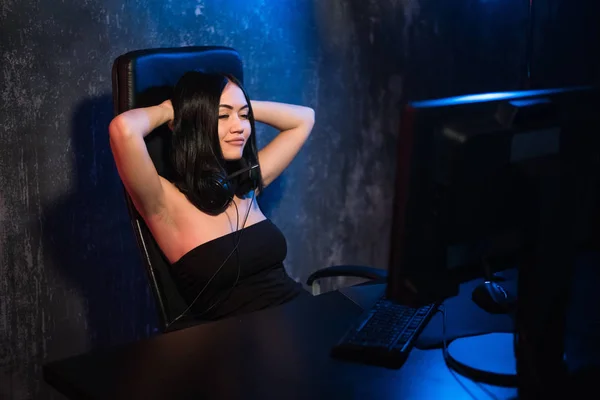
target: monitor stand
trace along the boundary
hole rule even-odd
[[[445,347],[444,358],[448,366],[460,374],[475,381],[498,386],[509,387],[517,387],[517,366],[514,348],[514,333],[490,333],[454,339]],[[477,304],[478,294],[484,293],[487,285],[492,284],[501,289],[498,293],[503,293],[507,297],[503,307],[500,302],[493,307],[492,302],[479,304],[480,308],[491,313],[512,314],[514,317],[515,307],[515,298],[501,284],[505,279],[500,275],[493,273],[489,260],[485,257],[480,261],[483,269],[484,282],[476,287],[473,291],[472,296],[473,301]]]
[[[444,355],[447,365],[459,374],[478,382],[505,387],[517,387],[520,398],[539,398],[560,397],[565,393],[566,374],[564,362],[564,319],[566,314],[565,305],[567,298],[568,284],[571,280],[570,273],[563,273],[570,261],[561,255],[565,254],[560,249],[543,255],[547,257],[553,256],[554,260],[547,260],[543,263],[531,262],[519,265],[517,296],[518,305],[514,311],[515,319],[515,333],[493,333],[455,339],[448,345]],[[558,273],[561,266],[563,274]]]
[[[514,333],[490,333],[481,335],[455,339],[448,345],[445,354],[445,360],[450,368],[462,375],[476,381],[498,386],[511,387],[517,387],[517,371],[516,358],[514,352]]]

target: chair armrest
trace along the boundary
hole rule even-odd
[[[364,278],[374,280],[383,280],[387,278],[387,270],[372,267],[356,265],[337,265],[318,270],[312,273],[307,279],[306,284],[310,286],[318,279],[330,277],[337,277],[342,276]]]

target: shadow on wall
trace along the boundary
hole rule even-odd
[[[51,248],[52,265],[67,280],[66,287],[76,289],[86,302],[81,308],[88,312],[80,318],[86,318],[89,342],[93,348],[103,347],[125,342],[148,336],[156,325],[155,315],[146,278],[129,220],[123,190],[117,174],[109,144],[108,127],[113,115],[112,99],[109,94],[100,97],[86,99],[77,106],[73,115],[71,136],[72,140],[73,188],[71,192],[56,203],[45,207],[45,241]]]

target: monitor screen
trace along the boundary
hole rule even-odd
[[[592,217],[598,204],[596,196],[600,163],[598,154],[600,133],[598,92],[589,86],[532,91],[493,93],[407,103],[403,108],[398,145],[387,295],[390,299],[409,304],[438,301],[457,294],[459,282],[482,275],[482,263],[489,263],[500,269],[514,267],[526,258],[557,241],[568,241],[575,247],[589,245],[593,235],[594,225]]]

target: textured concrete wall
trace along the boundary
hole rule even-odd
[[[260,204],[287,236],[289,248],[287,266],[290,274],[301,281],[318,268],[332,264],[353,263],[385,267],[388,255],[394,154],[399,101],[483,91],[518,89],[523,81],[527,8],[523,1],[364,0],[244,1],[72,0],[3,0],[0,4],[0,296],[0,399],[57,398],[41,381],[41,363],[95,348],[125,342],[151,334],[155,326],[154,310],[127,217],[121,189],[108,146],[107,127],[112,115],[110,69],[114,57],[133,49],[214,44],[236,47],[245,59],[247,89],[253,98],[305,104],[317,109],[317,123],[312,137],[286,173],[265,192]],[[550,27],[568,39],[570,30],[559,31],[560,13],[551,10],[543,13],[544,24],[538,25],[538,38]],[[260,127],[258,144],[265,144],[276,133]],[[574,80],[586,80],[594,76],[597,66],[577,75]],[[550,85],[560,81],[560,70],[543,76]],[[535,49],[553,59],[552,42]],[[582,15],[572,6],[571,24]],[[588,51],[572,52],[577,57],[587,57]]]

